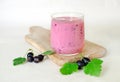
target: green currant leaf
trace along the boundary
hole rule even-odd
[[[54,51],[49,50],[44,52],[41,54],[47,55],[51,55],[55,53]]]
[[[15,58],[13,61],[13,64],[14,66],[25,63],[26,62],[26,58],[22,57],[17,57],[19,58]]]
[[[83,69],[85,74],[88,74],[94,76],[100,76],[100,74],[102,70],[102,66],[100,65],[104,62],[102,60],[95,58],[96,59],[92,59]]]
[[[73,63],[67,62],[69,63],[65,63],[61,69],[60,67],[60,70],[61,74],[65,75],[69,75],[73,73],[74,72],[78,71],[78,67],[77,63]]]

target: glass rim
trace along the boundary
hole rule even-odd
[[[77,17],[84,18],[84,14],[79,12],[55,12],[57,13],[52,13],[51,16],[51,18],[61,17],[66,16],[73,17]]]

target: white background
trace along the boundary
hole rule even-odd
[[[120,0],[0,0],[0,81],[3,82],[28,82],[26,81],[33,82],[37,81],[44,82],[51,82],[55,81],[60,82],[74,82],[78,81],[85,82],[91,81],[92,82],[120,82],[120,73],[119,75],[120,64],[119,66],[120,60],[119,61],[120,55],[119,56],[120,47]],[[29,64],[29,63],[15,67],[12,66],[12,59],[19,56],[23,56],[28,48],[31,48],[31,46],[25,42],[24,37],[28,32],[30,26],[41,26],[50,29],[51,14],[57,12],[69,12],[79,12],[84,13],[85,17],[85,25],[86,39],[94,42],[99,44],[103,46],[107,49],[108,53],[107,54],[103,59],[105,63],[103,65],[103,71],[101,77],[98,77],[98,78],[85,75],[82,71],[79,72],[69,76],[62,76],[59,72],[59,67],[50,61],[49,59],[37,65],[38,64]]]

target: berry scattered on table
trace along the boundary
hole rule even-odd
[[[34,55],[34,53],[33,52],[29,52],[27,55],[27,57],[31,57],[29,56],[33,57]]]
[[[90,59],[86,57],[82,57],[82,59],[75,62],[78,64],[78,69],[81,69],[85,66],[90,62]]]
[[[28,56],[27,59],[28,62],[33,62],[34,60],[33,56]]]
[[[38,55],[40,61],[42,61],[44,59],[44,55],[40,54],[41,55]]]
[[[41,62],[40,61],[40,60],[39,56],[35,56],[34,58],[34,62],[37,63]]]
[[[90,59],[86,57],[83,57],[82,60],[83,63],[84,61],[85,67],[90,61]]]
[[[76,62],[78,66],[78,69],[83,69],[81,68],[86,65],[85,64],[83,61],[79,60]]]

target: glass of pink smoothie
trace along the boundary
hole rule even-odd
[[[80,53],[82,51],[84,44],[84,15],[80,13],[56,13],[52,15],[51,28],[51,36],[50,38],[51,42],[51,46],[56,52],[57,53],[63,55],[72,55],[78,53]]]

